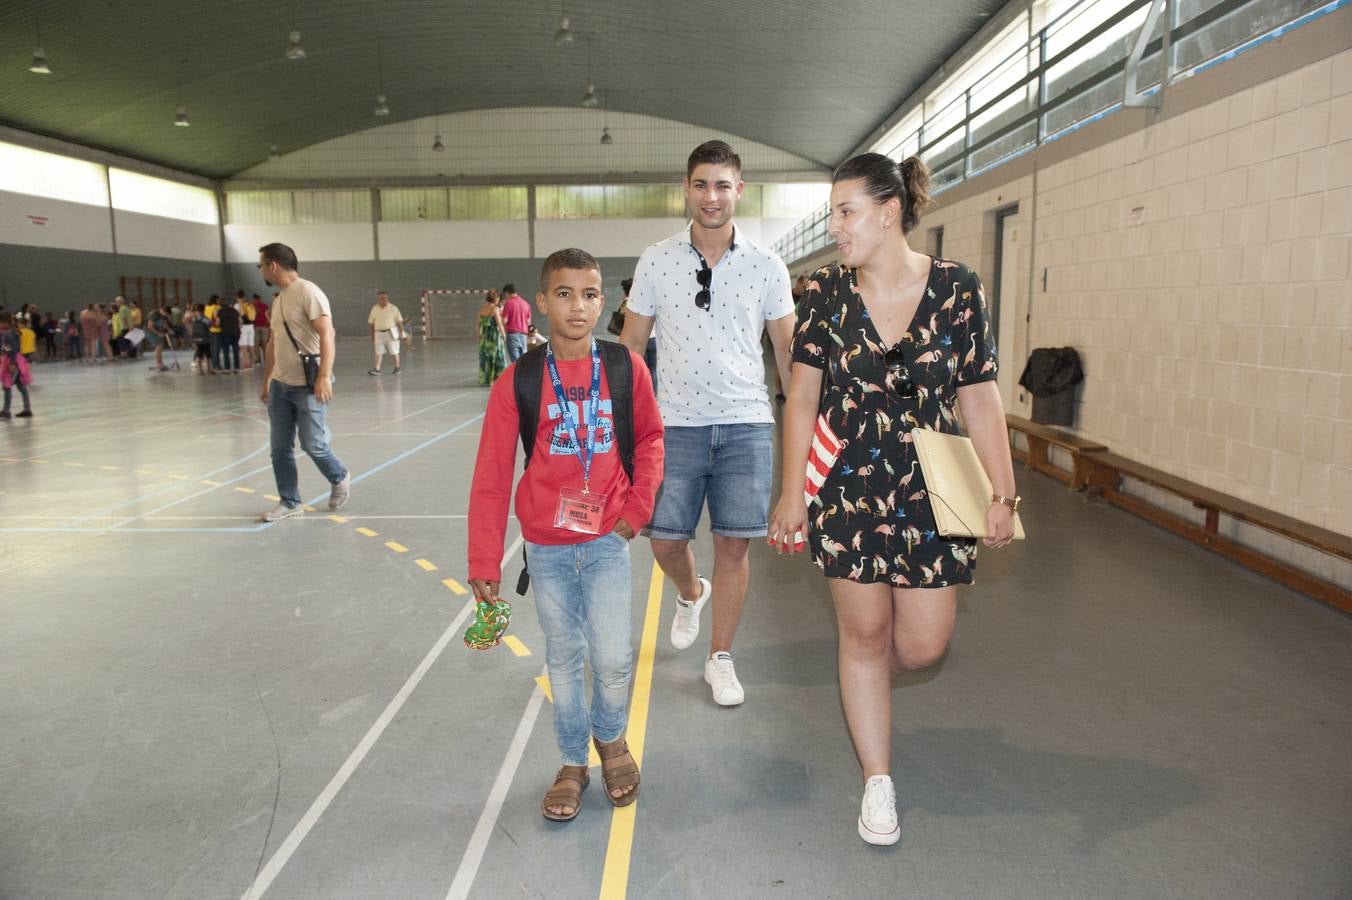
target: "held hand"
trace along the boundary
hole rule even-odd
[[[622,518],[617,521],[613,531],[627,541],[632,540],[635,536],[635,532],[629,524]]]
[[[791,554],[802,551],[805,547],[805,537],[808,531],[807,508],[800,491],[781,496],[772,514],[769,525],[768,544],[782,555],[786,552]]]
[[[481,579],[471,579],[470,584],[475,596],[476,600],[491,603],[496,603],[498,599],[500,582],[494,581],[489,581]]]
[[[314,388],[314,396],[321,404],[326,404],[331,401],[333,394],[333,388],[330,380],[321,378],[316,384]]]
[[[1014,512],[1009,506],[999,503],[992,503],[987,512],[987,527],[988,537],[983,539],[983,544],[987,547],[995,549],[1005,546],[1013,540],[1014,532]]]

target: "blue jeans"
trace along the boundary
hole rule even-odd
[[[665,458],[664,478],[656,499],[654,514],[645,534],[660,540],[688,540],[694,537],[707,497],[712,533],[728,537],[747,538],[766,536],[768,529],[768,510],[773,469],[773,425],[758,423],[738,423],[706,426],[667,426],[664,436]]]
[[[523,355],[527,349],[527,334],[511,332],[506,335],[506,346],[509,363],[513,363]]]
[[[588,740],[593,736],[605,743],[619,738],[626,729],[633,657],[631,630],[632,597],[628,541],[611,532],[580,544],[554,545],[525,544],[538,617],[546,642],[546,659],[552,692],[556,738],[564,765],[588,766]],[[584,659],[591,666],[593,687],[590,711],[587,703],[583,669]]]
[[[325,405],[316,400],[312,389],[305,386],[291,386],[274,379],[269,386],[268,410],[270,419],[271,457],[279,497],[288,508],[300,505],[298,475],[293,451],[296,434],[299,430],[301,447],[314,462],[323,476],[332,484],[340,482],[349,472],[329,447],[329,432],[325,420]]]

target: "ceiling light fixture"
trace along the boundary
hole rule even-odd
[[[436,152],[445,152],[446,148],[442,141],[440,133],[435,136],[434,142],[431,149]]]
[[[608,127],[603,127],[603,133],[600,139],[600,144],[608,146],[613,144],[613,138],[609,132]]]
[[[32,55],[32,59],[28,68],[31,73],[45,75],[51,74],[51,69],[45,54],[40,33],[40,20],[35,19],[35,45]]]
[[[373,110],[373,115],[380,117],[386,117],[390,115],[390,109],[386,101],[386,96],[383,91],[383,45],[378,42],[378,92],[376,96],[376,105]]]
[[[176,109],[174,124],[177,127],[190,127],[191,123],[185,108],[183,105],[179,105]]]
[[[295,61],[303,60],[307,58],[307,54],[301,43],[301,33],[297,30],[293,30],[289,33],[288,42],[288,46],[285,54],[287,59]]]
[[[574,41],[574,34],[571,29],[570,21],[566,12],[566,0],[561,5],[561,15],[558,28],[554,36],[554,43],[556,47],[569,47],[573,45]]]

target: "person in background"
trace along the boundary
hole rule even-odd
[[[242,369],[247,370],[252,369],[254,365],[255,328],[254,321],[256,314],[255,309],[243,290],[239,290],[234,307],[240,317],[240,327],[239,350],[241,357]]]
[[[105,363],[114,361],[113,346],[112,338],[114,317],[110,308],[104,304],[99,304],[96,309],[98,317],[98,342],[97,347],[101,354],[99,361]]]
[[[198,304],[185,318],[195,350],[193,360],[194,367],[199,375],[215,374],[211,359],[211,344],[210,321],[205,312],[206,308],[205,304]]]
[[[135,327],[133,323],[137,318],[139,310],[130,302],[124,302],[120,312],[121,329],[123,344],[123,351],[129,359],[136,359],[138,355],[138,345],[132,344],[127,338],[127,333]]]
[[[530,304],[515,291],[514,285],[510,283],[504,286],[501,303],[503,320],[505,331],[507,357],[509,362],[515,362],[527,350],[527,335],[532,324]]]
[[[100,329],[99,316],[94,303],[90,302],[79,314],[79,336],[82,344],[81,363],[93,364],[97,358]]]
[[[124,330],[122,312],[125,301],[119,296],[113,303],[107,314],[111,334],[110,339],[110,359],[115,360],[121,358],[123,350],[122,337]]]
[[[36,361],[37,343],[37,336],[30,317],[25,317],[18,320],[18,329],[20,341],[20,352],[31,366]]]
[[[0,313],[0,385],[3,389],[3,408],[0,412],[0,419],[10,419],[11,415],[12,388],[17,385],[23,402],[23,410],[17,414],[19,418],[31,418],[32,414],[28,386],[31,382],[31,371],[20,351],[19,335],[13,330],[13,315],[7,312]]]
[[[653,382],[655,392],[658,384],[657,371],[657,326],[654,321],[653,333],[648,339],[644,355],[644,360]],[[630,294],[632,290],[633,278],[622,279],[621,285],[624,295],[623,305],[627,314]]]
[[[478,383],[482,386],[492,385],[502,373],[507,364],[506,358],[505,341],[506,334],[498,292],[491,290],[485,295],[485,302],[478,312],[476,319],[476,335],[478,340],[479,356]]]
[[[154,356],[154,370],[161,372],[169,370],[163,364],[163,352],[172,337],[170,322],[167,310],[156,308],[151,311],[148,331],[150,335],[148,339],[153,342]]]
[[[536,328],[533,323],[527,335],[528,350],[547,344],[547,340]]]
[[[168,308],[168,315],[171,333],[171,347],[179,350],[182,346],[181,342],[186,338],[186,329],[184,325],[184,309],[177,300]]]
[[[367,319],[374,348],[374,367],[368,371],[368,375],[380,376],[383,357],[387,352],[393,357],[393,374],[400,374],[400,339],[402,334],[404,321],[398,307],[390,303],[388,292],[381,291],[377,295],[377,302],[371,309]]]
[[[271,334],[270,329],[269,304],[261,299],[258,293],[253,293],[251,301],[254,308],[255,340],[258,358],[256,364],[262,366],[265,362],[265,357]]]
[[[237,375],[240,367],[240,340],[241,316],[233,304],[227,301],[222,301],[217,311],[216,318],[220,331],[220,356],[219,369]]]
[[[208,320],[209,324],[210,363],[213,370],[217,370],[221,349],[221,333],[217,316],[221,307],[221,298],[216,294],[212,294],[205,306],[204,314]]]
[[[275,242],[259,248],[259,273],[267,284],[277,286],[281,292],[273,306],[273,316],[287,337],[280,341],[275,331],[266,355],[261,401],[268,405],[272,464],[280,502],[261,516],[264,523],[304,515],[294,451],[298,433],[301,446],[330,485],[329,510],[337,510],[347,502],[350,492],[350,472],[329,446],[330,431],[325,422],[328,405],[333,397],[333,367],[337,350],[329,300],[318,285],[298,275],[298,260],[292,248]],[[316,358],[313,370],[306,363],[306,358]]]

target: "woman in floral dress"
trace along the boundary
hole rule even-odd
[[[858,834],[870,844],[895,844],[900,834],[890,773],[892,669],[916,670],[936,663],[946,651],[955,623],[957,585],[971,583],[977,542],[938,536],[911,434],[918,427],[959,434],[958,411],[996,493],[987,513],[988,547],[999,547],[1012,540],[1015,486],[1003,408],[996,384],[996,354],[979,277],[964,264],[930,257],[911,249],[906,239],[929,201],[927,168],[915,157],[900,164],[881,154],[865,154],[844,162],[833,178],[829,231],[839,247],[841,265],[820,269],[809,282],[799,308],[783,443],[783,487],[770,526],[770,543],[795,553],[794,534],[805,533],[815,562],[826,574],[840,624],[839,668],[843,705],[865,780]],[[804,474],[819,412],[844,446],[810,509],[803,499]]]
[[[479,357],[478,383],[482,386],[492,385],[505,369],[507,364],[505,340],[505,329],[498,292],[489,290],[477,317],[477,330]]]

